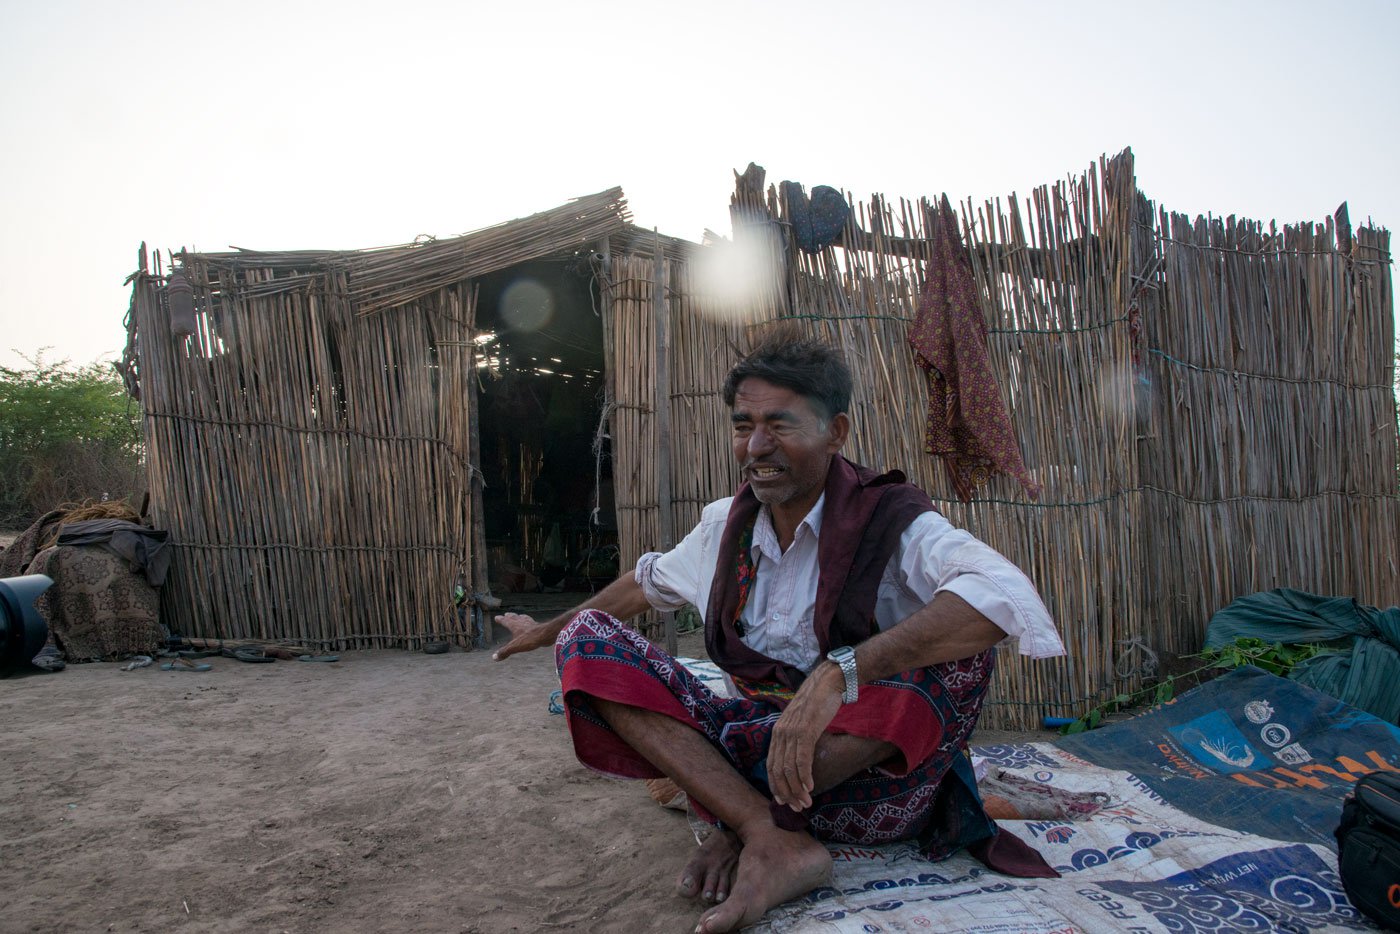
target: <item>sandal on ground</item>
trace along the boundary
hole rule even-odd
[[[222,650],[223,655],[245,662],[254,663],[270,663],[276,661],[275,657],[269,655],[260,648],[246,647],[248,648],[226,648]]]
[[[319,656],[307,655],[300,655],[296,657],[298,661],[307,662],[321,662],[325,663],[338,662],[340,659],[339,655],[323,655]]]
[[[212,664],[196,662],[192,660],[183,658],[177,658],[179,659],[160,665],[161,670],[168,671],[205,672],[212,670]]]
[[[66,668],[66,662],[58,652],[56,648],[47,645],[40,653],[31,660],[32,665],[44,671],[52,673],[61,671]]]

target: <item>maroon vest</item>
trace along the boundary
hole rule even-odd
[[[880,580],[905,528],[919,515],[935,509],[925,492],[905,482],[905,475],[898,470],[878,475],[836,454],[828,471],[818,552],[819,578],[813,623],[821,652],[845,645],[855,646],[878,631],[874,612]],[[776,681],[795,689],[806,676],[800,670],[745,646],[735,629],[734,618],[739,596],[736,569],[737,550],[745,529],[756,515],[761,505],[746,482],[733,500],[722,536],[705,621],[706,645],[710,658],[729,674],[749,680]]]

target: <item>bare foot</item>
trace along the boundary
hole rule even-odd
[[[731,931],[759,920],[768,909],[810,891],[829,880],[832,862],[828,849],[804,832],[790,832],[771,827],[744,839],[731,891],[728,898],[702,914],[696,929],[697,934]]]
[[[723,901],[728,895],[733,879],[741,848],[738,836],[733,831],[716,829],[700,844],[699,851],[691,858],[678,880],[677,889],[681,895],[692,898],[699,895],[707,901]]]

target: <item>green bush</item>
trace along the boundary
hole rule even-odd
[[[40,352],[23,368],[0,367],[0,527],[23,528],[47,511],[62,504],[101,499],[127,499],[138,507],[144,484],[139,405],[126,395],[121,379],[109,364],[93,363],[77,368],[67,361],[48,363]]]

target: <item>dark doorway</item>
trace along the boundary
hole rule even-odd
[[[604,340],[598,293],[585,253],[526,263],[480,278],[477,308],[480,388],[479,425],[482,467],[486,485],[483,500],[489,578],[496,594],[590,591],[616,577],[619,568],[610,451],[607,437],[596,440],[604,401]]]

